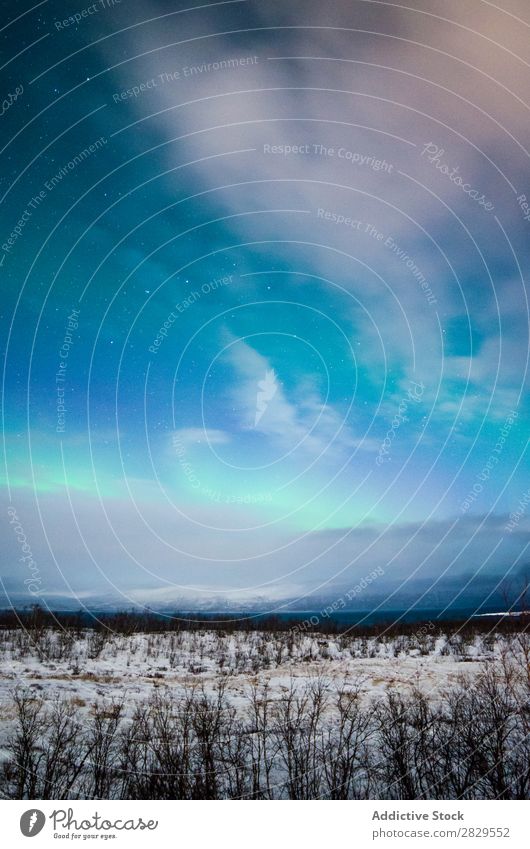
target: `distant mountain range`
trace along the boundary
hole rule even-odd
[[[446,576],[437,581],[417,579],[402,585],[383,576],[356,592],[350,584],[335,585],[324,590],[312,588],[281,598],[277,590],[274,598],[259,595],[244,597],[233,591],[230,595],[213,591],[208,594],[187,595],[173,594],[166,588],[163,592],[137,589],[126,596],[85,592],[77,596],[51,592],[36,595],[21,592],[4,580],[5,591],[0,590],[0,608],[22,608],[35,603],[59,611],[84,609],[97,611],[137,608],[163,612],[176,610],[227,613],[299,613],[305,611],[327,612],[327,616],[349,611],[428,609],[441,611],[445,609],[484,612],[491,610],[505,610],[511,607],[518,609],[524,602],[524,591],[526,576],[530,575],[530,565],[526,564],[507,580],[501,575],[460,575],[457,579]]]

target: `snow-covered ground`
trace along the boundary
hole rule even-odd
[[[207,690],[213,689],[220,676],[225,680],[227,697],[236,706],[244,702],[253,684],[269,682],[271,695],[280,695],[293,685],[302,685],[317,675],[324,676],[329,689],[360,682],[363,701],[382,695],[390,687],[405,693],[416,686],[434,699],[463,674],[474,676],[484,662],[499,657],[505,638],[477,636],[468,640],[431,633],[393,638],[365,638],[343,635],[330,637],[319,634],[246,632],[224,633],[202,631],[135,635],[103,634],[87,631],[77,635],[54,631],[42,632],[37,639],[30,633],[21,631],[0,633],[0,698],[3,716],[8,719],[11,693],[16,686],[27,688],[47,699],[59,695],[71,700],[82,709],[89,710],[94,702],[103,699],[125,699],[127,712],[159,688],[168,688],[177,694],[190,686],[202,683]]]

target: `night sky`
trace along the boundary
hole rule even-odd
[[[0,245],[1,325],[6,354],[2,375],[2,603],[162,604],[267,601],[342,593],[379,567],[371,590],[387,601],[450,585],[453,599],[479,606],[495,586],[518,586],[530,560],[530,481],[527,474],[530,214],[530,12],[527,1],[408,0],[407,8],[374,0],[241,0],[193,6],[175,1],[2,2]]]

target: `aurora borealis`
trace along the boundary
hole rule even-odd
[[[209,4],[123,0],[25,3],[5,2],[2,29],[1,251],[2,331],[6,352],[3,375],[2,584],[6,604],[29,601],[28,577],[40,601],[122,605],[264,600],[271,604],[352,585],[378,567],[377,593],[384,599],[403,591],[409,599],[450,580],[454,596],[479,607],[481,586],[517,585],[528,563],[528,345],[530,12],[524,0],[503,3],[412,0],[407,6],[371,1],[232,0]]]

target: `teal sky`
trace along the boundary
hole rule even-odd
[[[451,0],[441,17],[431,0],[409,9],[362,2],[232,2],[196,6],[158,1],[119,3],[63,25],[74,12],[67,3],[9,4],[1,37],[5,49],[0,252],[4,343],[2,492],[5,504],[2,581],[8,604],[25,600],[28,572],[6,509],[15,509],[38,571],[40,598],[159,604],[185,599],[274,600],[352,584],[378,564],[386,570],[378,593],[451,580],[464,587],[466,576],[518,580],[526,567],[530,525],[525,511],[506,529],[528,487],[528,272],[530,224],[524,207],[528,185],[528,8],[519,0],[506,12],[476,0],[467,11]],[[483,601],[475,586],[470,604]]]

